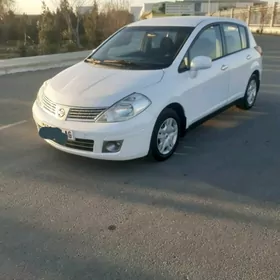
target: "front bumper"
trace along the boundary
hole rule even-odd
[[[89,122],[67,121],[60,120],[46,112],[34,102],[32,109],[33,117],[36,124],[37,128],[47,125],[65,130],[72,131],[75,139],[75,141],[68,141],[66,145],[61,145],[51,140],[44,140],[52,146],[62,151],[76,155],[97,159],[110,160],[127,160],[139,158],[146,156],[149,151],[150,141],[155,121],[155,117],[148,112],[144,111],[139,115],[132,119],[124,122],[116,123],[99,123]],[[106,153],[102,152],[103,145],[104,141],[118,141],[123,140],[122,146],[119,152],[113,153]]]

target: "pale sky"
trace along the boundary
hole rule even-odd
[[[42,5],[41,0],[16,0],[16,12],[19,13],[24,13],[22,12],[29,14],[37,14],[41,13],[41,9]],[[152,2],[158,2],[161,0],[129,0],[130,4],[134,6],[136,5],[140,5],[145,2],[147,3]],[[53,7],[53,3],[57,1],[58,3],[58,0],[45,0],[46,4],[51,8]],[[268,2],[275,2],[272,0],[268,0]]]
[[[42,4],[41,0],[16,0],[16,11],[19,13],[36,14],[41,13],[41,10]],[[47,5],[51,5],[51,0],[47,0],[45,1]]]
[[[42,5],[41,0],[16,0],[16,9],[17,13],[24,13],[22,12],[29,14],[37,14],[41,12],[41,9]],[[140,5],[145,2],[157,2],[160,0],[130,0],[131,5]],[[59,1],[57,0],[53,0],[55,1],[49,0],[45,0],[46,4],[51,8],[53,7],[53,2]]]

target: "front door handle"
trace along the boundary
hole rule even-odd
[[[247,55],[246,59],[249,60],[253,57],[251,55]]]
[[[224,71],[229,67],[226,65],[222,65],[221,70]]]

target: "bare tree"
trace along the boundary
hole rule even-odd
[[[107,13],[113,10],[118,11],[127,11],[129,10],[130,2],[127,0],[107,0],[99,4],[99,9],[102,11]]]
[[[4,14],[9,10],[12,10],[13,6],[14,8],[15,1],[13,0],[0,0],[0,19],[2,19]]]
[[[52,0],[53,4],[57,7],[59,7],[62,14],[68,26],[68,32],[71,39],[75,41],[78,47],[78,48],[82,48],[82,46],[80,40],[80,36],[79,32],[81,20],[84,14],[88,12],[93,6],[93,0]],[[72,15],[74,14],[76,18],[75,22],[73,22],[73,18]]]
[[[259,8],[260,18],[260,33],[263,33],[263,29],[266,22],[266,20],[268,13],[268,6],[262,5],[264,6],[260,6]]]
[[[129,1],[127,0],[108,0],[103,2],[100,6],[99,10],[103,16],[99,23],[102,27],[102,31],[104,35],[106,38],[116,31],[116,30],[125,25],[132,22],[133,20],[133,16],[129,11]]]
[[[243,21],[246,21],[248,17],[248,9],[240,8],[236,8],[236,10],[235,8],[236,12],[234,16],[234,17],[239,19]]]

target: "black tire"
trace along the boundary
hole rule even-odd
[[[180,119],[178,115],[173,109],[167,108],[162,111],[157,120],[154,127],[152,135],[150,144],[149,157],[157,161],[162,161],[166,160],[172,156],[178,145],[180,136],[181,127],[181,123]],[[171,118],[175,120],[177,125],[177,133],[178,133],[176,141],[173,147],[168,153],[164,154],[159,151],[158,144],[158,133],[162,125],[164,124],[165,120],[169,119],[170,118]]]
[[[255,74],[253,74],[250,78],[247,85],[246,90],[244,97],[239,100],[236,105],[239,108],[243,110],[247,110],[251,109],[254,105],[256,101],[258,94],[259,85],[259,81],[257,75]],[[256,87],[256,94],[252,102],[249,102],[249,88],[251,84],[251,83],[255,83]]]

